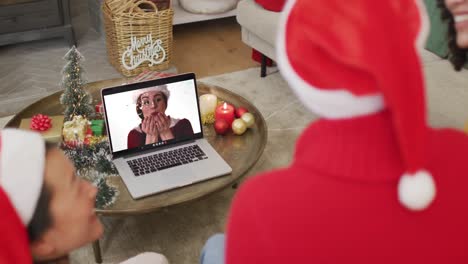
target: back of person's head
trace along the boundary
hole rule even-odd
[[[392,123],[405,171],[400,177],[396,190],[400,204],[412,211],[424,210],[430,206],[435,197],[436,189],[431,173],[424,168],[427,164],[426,150],[428,134],[427,130],[424,79],[420,55],[428,33],[428,21],[422,1],[382,1],[360,0],[347,4],[340,0],[319,1],[315,0],[292,0],[287,3],[283,12],[277,47],[279,68],[284,77],[306,107],[323,118],[336,121],[353,119],[375,114],[388,110],[391,114]]]

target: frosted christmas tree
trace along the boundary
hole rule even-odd
[[[72,120],[74,116],[80,115],[87,119],[93,116],[95,113],[94,107],[92,105],[92,96],[83,89],[85,82],[82,76],[84,71],[81,62],[85,59],[74,46],[65,54],[64,59],[68,61],[62,71],[62,76],[63,74],[61,85],[65,92],[61,95],[60,102],[65,108],[64,115],[66,121]]]

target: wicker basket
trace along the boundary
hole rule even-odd
[[[126,76],[134,76],[145,70],[163,70],[169,68],[172,54],[173,36],[172,29],[173,9],[169,8],[158,12],[156,5],[153,2],[144,0],[105,0],[102,5],[106,36],[106,43],[109,62],[120,72]]]

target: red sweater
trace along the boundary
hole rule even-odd
[[[404,171],[388,111],[369,116],[351,120],[335,121],[320,120],[310,125],[298,140],[294,159],[290,167],[256,176],[242,185],[233,202],[227,229],[226,263],[231,264],[344,263],[369,264],[396,263],[401,264],[430,263],[468,263],[468,136],[450,129],[430,130],[429,137],[427,169],[432,173],[437,186],[437,195],[434,202],[426,211],[412,212],[402,207],[397,200],[397,181]]]

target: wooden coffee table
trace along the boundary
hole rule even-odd
[[[199,94],[211,93],[217,95],[221,100],[225,100],[237,106],[246,107],[256,118],[256,124],[241,136],[230,134],[223,136],[217,136],[212,126],[203,126],[204,136],[233,169],[231,174],[158,194],[145,198],[136,200],[132,199],[120,176],[108,178],[108,183],[117,187],[119,194],[114,204],[104,209],[96,209],[97,214],[101,216],[120,216],[140,214],[151,212],[173,205],[194,200],[222,189],[231,186],[235,187],[240,178],[255,164],[263,152],[267,141],[267,127],[264,119],[256,107],[243,97],[220,87],[212,86],[199,82],[197,82]],[[17,114],[7,123],[6,127],[19,127],[21,119],[30,117],[38,113],[49,115],[59,115],[63,113],[63,108],[58,101],[62,92],[57,92],[32,104]],[[100,89],[115,86],[128,82],[128,79],[114,79],[90,83],[86,87],[93,97],[96,105],[100,100]],[[93,247],[96,262],[102,263],[99,241],[95,241]]]

